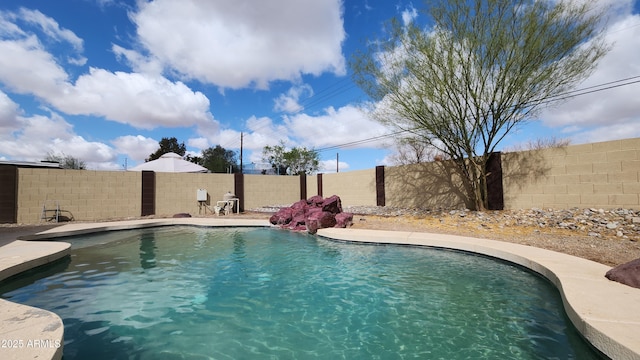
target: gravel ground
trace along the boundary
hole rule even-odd
[[[600,209],[574,209],[564,210],[538,209],[474,212],[466,210],[435,210],[366,206],[344,207],[343,211],[354,213],[354,228],[406,231],[416,231],[452,234],[505,241],[543,248],[569,254],[602,263],[611,266],[622,264],[640,257],[640,211],[625,209],[606,210]],[[276,211],[282,206],[273,206],[252,210],[257,213],[268,213]]]

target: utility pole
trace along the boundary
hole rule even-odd
[[[242,175],[243,171],[243,132],[241,132],[240,150],[240,172]]]
[[[336,153],[336,173],[340,172],[339,171],[339,153]]]

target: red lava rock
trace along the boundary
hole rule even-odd
[[[300,201],[293,203],[291,206],[292,209],[306,209],[308,206],[307,200],[300,200]]]
[[[330,212],[334,214],[337,214],[342,212],[341,200],[340,199],[337,195],[334,195],[324,200],[322,204],[322,210],[325,211]]]
[[[318,232],[317,231],[319,227],[318,220],[316,219],[308,219],[306,223],[305,222],[306,229],[310,234],[314,234]]]
[[[325,199],[320,196],[314,196],[306,200],[301,200],[292,204],[290,207],[280,209],[279,211],[270,217],[270,223],[285,228],[298,231],[301,230],[306,230],[310,233],[315,234],[318,229],[332,227],[346,227],[352,224],[353,215],[349,213],[343,213],[340,198],[335,195]]]
[[[353,223],[353,214],[351,213],[342,212],[335,215],[335,217],[336,223],[334,227],[343,228],[345,228],[352,225]]]
[[[317,229],[322,228],[326,228],[335,226],[336,222],[335,215],[329,212],[323,211],[312,211],[306,219],[305,224],[308,231],[313,234],[317,232]]]
[[[606,273],[605,277],[610,280],[614,281],[636,288],[640,288],[640,259],[636,259],[626,263],[613,268]]]
[[[270,217],[270,223],[274,225],[284,225],[290,223],[293,218],[293,212],[292,208],[283,208]]]
[[[316,195],[307,200],[308,205],[313,205],[311,206],[317,207],[321,205],[324,201],[324,199],[322,196]]]

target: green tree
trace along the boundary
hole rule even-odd
[[[310,174],[317,171],[319,168],[319,155],[317,151],[303,147],[295,147],[287,151],[283,141],[279,145],[271,146],[265,146],[263,149],[263,160],[269,163],[276,172],[278,174],[284,175],[285,174],[295,175],[302,174]]]
[[[274,170],[278,175],[282,175],[286,174],[287,168],[284,157],[284,153],[287,152],[283,141],[279,145],[269,146],[265,146],[263,149],[263,160],[269,163]]]
[[[178,143],[178,139],[174,137],[168,138],[164,137],[159,142],[159,149],[153,153],[149,155],[149,157],[144,161],[150,161],[155,160],[159,158],[163,155],[167,153],[172,152],[177,154],[181,156],[184,156],[186,152],[186,147],[184,143]]]
[[[184,159],[184,160],[200,165],[202,162],[202,157],[200,156],[194,156],[187,154]]]
[[[211,147],[203,151],[199,164],[210,170],[213,173],[227,173],[231,168],[231,172],[236,172],[237,168],[237,164],[236,153],[233,151],[225,149],[219,145],[214,146],[216,147]]]
[[[374,115],[378,120],[422,141],[453,161],[463,183],[467,197],[466,202],[471,209],[484,209],[487,205],[486,182],[487,178],[486,165],[490,155],[505,136],[520,125],[533,120],[538,112],[553,99],[561,97],[587,77],[608,49],[602,37],[602,10],[596,10],[592,2],[518,0],[433,0],[428,9],[431,27],[426,29],[415,22],[404,26],[397,20],[391,20],[389,28],[390,40],[372,43],[368,49],[355,55],[351,62],[355,82],[378,103]]]
[[[86,169],[86,163],[79,159],[69,155],[65,155],[64,153],[60,154],[56,154],[49,152],[43,161],[48,162],[55,162],[59,163],[61,168],[66,169],[75,169],[82,170]]]

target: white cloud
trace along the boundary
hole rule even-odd
[[[275,145],[283,141],[286,143],[290,141],[287,128],[283,124],[275,123],[269,118],[266,117],[258,118],[253,117],[247,121],[247,126],[250,131],[247,135],[246,139],[246,143],[249,149],[257,150],[261,152],[264,147],[268,145]]]
[[[572,145],[576,144],[598,142],[613,140],[618,139],[623,139],[640,137],[640,126],[637,125],[640,118],[634,122],[630,122],[618,124],[605,125],[594,128],[581,129],[570,135]]]
[[[47,115],[40,115],[24,116],[21,108],[4,93],[0,90],[0,158],[5,159],[16,159],[28,161],[42,161],[49,153],[59,155],[70,156],[84,161],[89,169],[95,169],[114,170],[120,168],[116,163],[116,151],[106,144],[95,141],[89,141],[74,133],[73,126],[57,113],[51,112]],[[153,141],[157,148],[157,141]]]
[[[417,18],[418,14],[417,10],[412,6],[411,6],[403,11],[402,10],[401,16],[403,23],[404,27],[410,24]]]
[[[15,13],[0,11],[0,36],[5,37],[20,37],[25,36],[25,32],[15,23]]]
[[[245,161],[262,164],[262,149],[267,145],[276,145],[282,141],[288,147],[301,146],[317,149],[325,147],[350,143],[354,141],[363,140],[386,134],[390,131],[377,122],[370,119],[364,110],[351,106],[346,106],[338,109],[328,108],[320,115],[298,114],[291,116],[285,116],[283,123],[276,123],[269,117],[252,117],[247,120],[246,126],[249,130],[244,136]],[[353,145],[349,148],[374,147],[386,147],[382,140]],[[331,172],[335,170],[335,160],[322,161],[323,171]],[[240,133],[235,131],[228,130],[226,140],[239,146],[239,141],[233,142],[233,136],[239,139]],[[340,161],[340,172],[349,169],[349,164]]]
[[[151,129],[159,126],[172,127],[178,127],[195,125],[214,120],[209,112],[209,100],[205,95],[199,92],[194,92],[181,82],[172,82],[163,77],[149,75],[137,73],[112,72],[102,69],[91,68],[90,73],[80,76],[73,87],[68,89],[67,93],[49,99],[57,108],[70,114],[87,114],[103,116],[108,119],[129,124],[138,128]]]
[[[627,16],[632,13],[635,0],[561,0],[578,5],[586,4],[597,12],[604,12],[605,16],[602,23],[604,26],[608,22],[613,23]],[[558,0],[549,0],[552,1],[560,1]]]
[[[73,58],[69,57],[67,60],[70,64],[78,66],[82,66],[86,64],[88,60],[86,57],[77,57]]]
[[[337,169],[336,168],[336,159],[332,159],[328,160],[321,160],[319,166],[319,171],[317,172],[326,173],[335,173]],[[339,161],[339,166],[338,170],[341,172],[344,171],[348,171],[350,167],[348,163],[341,161]]]
[[[116,0],[95,0],[95,1],[101,9],[109,6],[118,6],[119,3],[116,2]],[[92,0],[88,0],[90,1]]]
[[[158,75],[162,73],[163,67],[159,60],[150,56],[145,56],[138,52],[133,50],[124,48],[118,45],[114,44],[112,46],[112,50],[118,60],[122,60],[136,72],[140,72],[148,74],[154,74]]]
[[[47,98],[54,95],[68,86],[68,76],[64,69],[58,65],[53,56],[44,50],[36,36],[29,36],[24,38],[15,40],[0,40],[0,62],[0,82],[4,83],[8,88],[19,93],[25,94],[30,93],[42,98]]]
[[[139,128],[150,129],[161,126],[171,127],[200,125],[205,126],[214,126],[216,122],[209,111],[209,100],[204,94],[192,90],[181,82],[174,82],[157,74],[116,72],[95,68],[91,68],[88,74],[82,74],[73,84],[64,68],[59,65],[59,61],[44,47],[37,35],[22,30],[14,23],[7,23],[7,19],[18,18],[14,13],[11,17],[0,11],[3,21],[0,29],[9,29],[0,33],[0,78],[0,82],[16,93],[25,94],[33,94],[41,100],[68,114],[99,116]],[[55,21],[39,12],[23,10],[21,14],[27,22],[40,25],[50,36],[66,40],[80,47],[83,43],[75,35],[60,29]],[[81,63],[87,60],[79,57],[72,60]],[[6,24],[12,24],[17,27],[12,27]]]
[[[365,111],[352,105],[348,105],[337,109],[337,110],[332,107],[325,109],[324,113],[316,116],[305,114],[299,114],[291,116],[286,116],[284,119],[285,124],[297,144],[304,146],[316,148],[346,144],[356,141],[368,139],[389,133],[388,129],[376,121],[371,119]],[[370,147],[383,146],[381,142],[367,142],[362,144],[355,144],[352,148],[361,147]]]
[[[73,82],[60,63],[67,62],[77,65],[84,65],[88,59],[81,55],[83,41],[72,32],[61,28],[56,21],[37,11],[22,9],[18,13],[0,12],[0,82],[13,93],[33,95],[46,106],[52,106],[66,114],[98,116],[139,128],[150,129],[158,127],[181,127],[196,126],[215,131],[220,127],[209,111],[210,101],[204,94],[192,90],[180,81],[174,82],[160,75],[160,66],[149,60],[144,73],[114,72],[97,68],[90,68],[89,72],[81,75]],[[157,149],[158,141],[140,136],[122,136],[112,141],[117,150],[102,142],[89,141],[73,132],[73,126],[60,115],[53,112],[49,115],[21,116],[21,109],[4,92],[0,92],[0,128],[2,129],[0,151],[4,158],[39,161],[49,153],[69,155],[84,160],[91,169],[119,169],[117,153],[126,154],[134,161],[142,161]],[[47,47],[51,40],[72,45],[76,52],[64,59],[57,59]],[[113,50],[116,56],[133,56],[114,46]]]
[[[50,38],[60,42],[66,42],[72,45],[79,52],[83,51],[83,40],[70,30],[61,28],[56,21],[37,10],[32,10],[24,8],[21,8],[16,18],[29,24],[37,26],[42,32]]]
[[[338,109],[328,108],[320,115],[298,114],[291,116],[285,116],[283,123],[277,123],[268,117],[251,117],[246,120],[245,127],[249,130],[244,133],[243,146],[245,163],[253,162],[259,165],[262,161],[262,149],[267,145],[275,145],[283,141],[287,147],[302,146],[316,149],[327,146],[340,145],[354,141],[367,139],[389,133],[388,129],[368,117],[366,112],[353,106],[346,106]],[[226,129],[206,137],[210,143],[220,144],[227,149],[240,149],[240,131]],[[351,148],[366,147],[384,147],[385,143],[381,140],[355,145]],[[328,160],[323,166],[327,167],[327,171],[333,171],[335,167],[335,160]],[[340,166],[341,171],[348,169],[350,165],[341,161]]]
[[[299,79],[301,74],[318,75],[327,71],[341,75],[346,72],[341,46],[345,38],[342,15],[342,2],[338,0],[319,1],[315,0],[283,0],[265,1],[239,0],[232,2],[220,0],[216,1],[185,0],[178,2],[170,0],[158,0],[151,2],[138,2],[139,10],[130,16],[136,24],[140,43],[155,57],[160,60],[170,69],[189,78],[214,84],[224,88],[240,88],[251,86],[267,88],[270,81]]]
[[[37,115],[28,117],[16,116],[15,121],[17,129],[0,135],[0,153],[9,158],[31,161],[39,161],[45,158],[47,154],[63,154],[77,158],[87,163],[109,167],[111,161],[116,160],[116,154],[114,150],[104,143],[88,141],[74,133],[72,125],[58,114],[52,112],[49,116]]]
[[[551,127],[563,127],[563,132],[568,133],[574,143],[581,143],[587,138],[601,140],[607,140],[637,136],[639,131],[633,131],[640,120],[640,104],[637,100],[637,94],[640,90],[640,83],[629,85],[576,97],[560,105],[546,110],[540,117],[545,125]],[[613,44],[611,51],[602,59],[594,73],[582,84],[577,88],[585,88],[640,75],[640,15],[628,15],[619,21],[611,25],[606,36],[606,41]],[[633,130],[629,132],[620,131],[620,129]],[[589,131],[596,126],[597,130]]]
[[[199,137],[197,138],[187,139],[187,144],[188,146],[202,150],[206,149],[210,147],[210,144],[207,138],[203,137]]]
[[[52,152],[58,152],[78,158],[92,164],[105,164],[116,160],[116,153],[114,149],[103,143],[99,142],[86,141],[82,136],[74,135],[66,136],[66,138],[56,138],[52,140],[51,145]]]
[[[300,103],[300,99],[303,97],[309,97],[313,96],[313,89],[307,84],[293,86],[285,93],[279,95],[279,97],[274,100],[274,111],[290,113],[290,114],[297,113],[303,110],[304,108]]]
[[[159,148],[159,141],[151,138],[145,137],[141,135],[128,135],[124,136],[121,136],[111,141],[111,142],[115,147],[118,153],[127,154],[130,158],[132,160],[136,162],[142,162]]]
[[[19,106],[8,97],[5,93],[0,90],[0,133],[8,134],[14,130],[19,129],[19,124],[17,119],[19,111]]]
[[[18,93],[34,95],[68,114],[100,116],[139,128],[151,129],[160,126],[190,126],[214,121],[209,109],[209,99],[200,92],[195,92],[181,82],[173,82],[163,77],[137,73],[113,72],[102,69],[91,68],[89,73],[80,76],[74,84],[70,83],[64,69],[60,67],[49,53],[41,49],[36,38],[30,37],[24,40],[12,41],[0,41],[0,53],[11,56],[0,56],[0,81]]]

